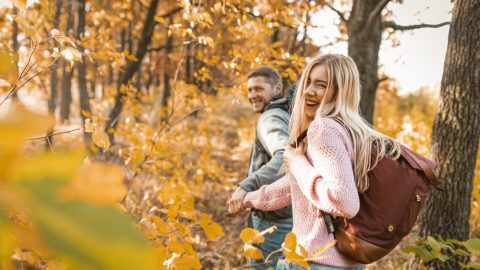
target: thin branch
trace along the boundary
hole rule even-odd
[[[167,18],[175,14],[183,9],[182,7],[177,7],[168,12],[162,15],[160,15],[160,17],[165,18]]]
[[[334,7],[330,4],[328,3],[326,4],[328,8],[329,8],[336,13],[337,13],[340,18],[343,22],[347,23],[348,21],[345,17],[344,13],[343,13],[339,10]]]
[[[437,28],[445,26],[450,24],[450,22],[444,22],[437,24],[427,24],[421,23],[423,24],[409,25],[399,25],[392,21],[387,21],[383,22],[383,27],[386,28],[391,28],[395,30],[400,30],[400,31],[417,29],[426,28]]]
[[[30,69],[24,74],[25,71],[27,67],[28,67],[34,52],[35,52],[35,51],[37,47],[37,43],[36,42],[32,49],[31,47],[31,52],[30,54],[27,62],[19,76],[21,78],[25,75],[27,74]],[[32,66],[33,68],[33,65]]]
[[[37,137],[25,139],[28,140],[35,140],[44,139],[48,138],[47,139],[56,135],[64,134],[69,133],[76,131],[81,130],[81,128],[78,128],[70,130],[51,134],[47,136]]]
[[[15,85],[13,85],[11,89],[5,98],[0,102],[0,106],[8,99],[17,91],[20,89],[27,83],[42,73],[47,69],[48,69],[55,63],[58,58],[55,58],[50,65],[43,69],[38,72],[29,78],[23,83],[19,86]]]
[[[163,45],[161,46],[147,49],[147,52],[158,51],[159,51],[163,50],[167,48],[167,45]],[[172,46],[172,48],[176,48],[181,47],[185,44],[178,44],[180,45]]]
[[[381,78],[378,80],[379,83],[385,81],[390,80],[388,79],[392,79],[390,77],[386,76]]]
[[[381,0],[375,7],[370,14],[367,21],[364,29],[370,29],[374,20],[380,16],[382,11],[391,0]],[[370,30],[365,30],[368,31]]]

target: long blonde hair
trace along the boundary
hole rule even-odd
[[[369,186],[368,172],[374,168],[379,160],[387,155],[397,159],[401,152],[400,145],[397,141],[373,129],[362,117],[359,110],[360,96],[360,82],[358,70],[353,60],[349,57],[336,54],[326,54],[314,58],[306,67],[300,79],[294,99],[294,103],[289,126],[289,143],[294,144],[300,134],[307,129],[312,120],[307,118],[305,114],[305,91],[308,86],[307,81],[313,68],[322,64],[326,69],[328,74],[328,80],[327,91],[335,91],[331,102],[327,103],[323,99],[316,113],[314,118],[329,118],[334,119],[343,124],[350,134],[353,141],[354,152],[353,169],[356,181],[357,188],[359,192],[363,192],[367,190]],[[372,159],[372,151],[376,152],[375,158]]]

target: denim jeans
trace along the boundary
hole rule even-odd
[[[260,244],[255,244],[262,252],[264,259],[271,253],[281,248],[281,246],[285,238],[286,234],[292,230],[292,218],[285,219],[272,221],[264,220],[259,218],[253,214],[249,217],[251,217],[251,224],[253,228],[257,230],[262,231],[275,225],[278,228],[273,233],[264,235],[265,241]],[[275,269],[277,261],[283,258],[283,253],[279,252],[271,256],[268,260],[273,262],[270,264],[259,266],[253,266],[249,269],[264,270],[271,266],[274,270]],[[250,265],[252,265],[264,262],[264,260],[255,260],[251,259],[249,261]]]
[[[312,263],[310,263],[310,266],[311,270],[364,270],[363,266],[351,267],[340,267],[328,266]],[[304,270],[306,269],[296,264],[289,262],[285,260],[280,260],[277,265],[276,270]]]

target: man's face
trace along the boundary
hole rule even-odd
[[[254,77],[249,78],[247,82],[248,90],[248,97],[252,105],[252,108],[255,113],[261,113],[269,102],[275,97],[281,93],[281,85],[279,84],[273,86],[268,82],[266,78],[262,76]]]

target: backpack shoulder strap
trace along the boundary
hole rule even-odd
[[[442,183],[436,176],[430,166],[429,166],[423,161],[412,154],[408,151],[402,151],[402,153],[404,153],[407,155],[417,163],[421,168],[425,175],[429,181],[436,185],[438,185]]]

